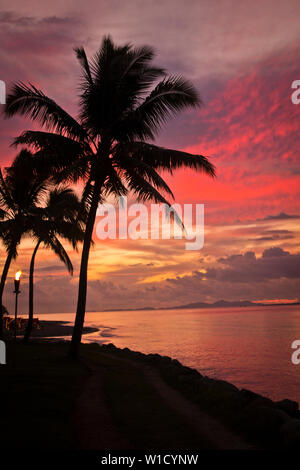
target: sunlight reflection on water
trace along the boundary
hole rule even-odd
[[[300,306],[267,306],[269,307],[219,309],[134,311],[87,313],[85,325],[99,328],[100,332],[84,335],[84,342],[114,343],[117,347],[126,347],[146,353],[158,353],[176,358],[186,365],[197,368],[203,374],[230,381],[240,387],[250,388],[274,399],[290,398],[300,401],[300,366],[291,364],[291,343],[296,339],[300,339]],[[73,322],[74,314],[39,315],[41,319]]]

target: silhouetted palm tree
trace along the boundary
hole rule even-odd
[[[76,250],[79,241],[83,241],[84,237],[84,219],[85,217],[80,200],[71,189],[67,188],[52,189],[48,194],[45,207],[36,207],[32,233],[36,243],[31,259],[30,265],[29,284],[29,308],[27,328],[24,337],[24,341],[28,342],[32,330],[34,309],[33,305],[34,285],[34,271],[35,259],[38,249],[42,243],[45,247],[52,250],[66,266],[70,274],[73,275],[73,267],[70,259],[59,238],[63,238],[71,243]]]
[[[153,51],[150,47],[133,48],[130,44],[118,48],[110,38],[104,38],[102,45],[90,62],[83,48],[75,49],[83,72],[81,87],[79,121],[73,118],[53,100],[46,96],[43,92],[32,85],[16,84],[7,99],[6,116],[12,116],[18,113],[27,116],[36,121],[46,128],[46,132],[30,131],[25,132],[14,142],[29,144],[39,150],[43,149],[52,159],[53,167],[56,171],[63,170],[59,178],[74,181],[83,178],[86,182],[83,196],[83,200],[88,202],[89,209],[81,262],[77,309],[70,351],[73,357],[77,357],[83,328],[86,302],[88,258],[97,208],[101,197],[111,193],[118,195],[126,194],[130,189],[140,200],[149,200],[169,204],[161,192],[173,196],[170,189],[158,172],[163,170],[171,173],[175,168],[186,167],[214,176],[214,167],[206,157],[167,149],[149,144],[144,140],[154,140],[155,135],[167,118],[188,107],[200,106],[201,101],[193,85],[179,76],[167,77],[164,70],[152,65]]]
[[[2,304],[3,293],[7,276],[12,259],[16,258],[18,246],[21,240],[22,236],[30,231],[32,226],[32,210],[40,199],[45,193],[47,189],[47,173],[40,165],[41,160],[27,150],[21,150],[12,163],[11,167],[5,169],[4,175],[0,168],[0,236],[7,252],[7,256],[3,268],[0,285],[0,307]],[[0,309],[0,337],[3,337],[3,320],[2,309]]]

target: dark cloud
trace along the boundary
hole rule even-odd
[[[256,257],[255,252],[248,252],[244,254],[234,255],[224,258],[219,258],[219,264],[226,268],[216,269],[208,269],[206,277],[215,279],[241,283],[246,282],[259,282],[274,279],[288,278],[289,279],[300,279],[300,254],[292,254],[278,247],[265,249],[261,257]]]
[[[283,220],[292,219],[296,219],[300,218],[300,215],[293,215],[282,212],[276,215],[270,215],[264,218],[263,220],[269,221],[276,220]]]
[[[160,282],[138,283],[136,276],[131,280],[130,271],[124,267],[125,276],[120,275],[116,277],[109,273],[101,280],[90,280],[88,288],[87,310],[100,311],[106,309],[125,308],[154,307],[165,307],[199,301],[211,302],[222,299],[229,300],[249,300],[298,298],[300,288],[300,254],[294,254],[277,247],[264,250],[262,255],[258,256],[252,251],[241,254],[220,258],[214,267],[208,267],[205,258],[199,260],[199,265],[206,269],[196,269],[190,274],[167,279]],[[43,268],[37,271],[35,286],[35,313],[64,312],[75,312],[78,283],[78,277],[72,278],[65,273],[55,276],[45,273]],[[24,276],[22,283],[22,294],[20,298],[20,312],[26,313],[28,301],[28,276]],[[13,309],[13,298],[10,289],[12,281],[6,285],[4,303],[9,309]],[[60,271],[60,266],[53,266],[53,270]],[[141,269],[141,274],[145,274],[145,269]]]
[[[11,11],[0,12],[0,41],[1,47],[0,54],[1,74],[0,79],[5,81],[8,94],[13,83],[19,81],[32,83],[49,95],[54,98],[71,113],[76,113],[76,89],[78,78],[78,66],[72,48],[79,43],[84,42],[81,33],[81,18],[68,16],[23,16]],[[15,149],[10,148],[11,140],[26,128],[39,128],[36,124],[18,116],[7,121],[2,114],[3,109],[0,105],[0,163],[6,165],[16,153]]]
[[[157,241],[156,245],[149,243],[115,242],[131,258],[139,254],[148,265],[135,263],[104,273],[101,252],[92,257],[90,265],[97,266],[100,280],[89,282],[88,308],[95,310],[106,308],[171,305],[202,300],[211,301],[223,298],[230,300],[299,296],[299,258],[290,247],[265,250],[262,256],[255,245],[291,239],[294,233],[287,230],[269,230],[268,226],[277,228],[277,222],[285,222],[284,227],[290,228],[289,219],[299,219],[299,205],[299,157],[299,107],[290,104],[290,85],[299,72],[299,1],[279,2],[263,0],[258,7],[253,1],[240,2],[225,0],[215,7],[208,1],[190,0],[188,9],[181,0],[144,2],[139,0],[129,2],[89,0],[89,6],[76,0],[71,6],[57,0],[37,5],[31,0],[26,2],[2,0],[4,11],[0,12],[0,51],[1,79],[6,81],[8,89],[13,81],[31,81],[75,116],[77,109],[77,84],[79,69],[72,50],[74,46],[84,44],[89,55],[96,50],[103,36],[109,32],[117,43],[150,44],[157,50],[157,63],[167,67],[170,72],[182,74],[193,81],[206,103],[201,110],[188,111],[170,122],[156,143],[176,148],[189,148],[191,152],[209,155],[218,168],[218,179],[212,182],[194,173],[178,173],[178,179],[170,181],[178,202],[202,202],[206,204],[207,222],[210,216],[211,229],[206,238],[205,252],[212,255],[210,261],[176,257],[184,242]],[[76,276],[72,279],[62,273],[54,274],[62,269],[51,263],[49,267],[44,266],[36,272],[36,311],[74,311],[78,286]],[[11,139],[25,129],[34,127],[32,123],[17,117],[6,122],[0,117],[0,158],[6,165],[14,155],[9,146]],[[213,229],[237,219],[265,221],[266,227],[246,227],[244,233],[223,233]],[[158,274],[169,276],[167,281],[139,284],[147,276],[151,277]],[[27,309],[27,283],[23,281],[23,312]],[[241,253],[246,244],[249,253],[230,256],[234,252]],[[12,295],[7,289],[6,298],[13,302]],[[199,271],[204,265],[206,273]],[[108,247],[113,251],[113,241]]]
[[[270,242],[274,241],[287,240],[291,239],[296,238],[292,231],[288,230],[266,230],[261,232],[261,236],[260,236],[256,238],[249,238],[248,241],[251,241],[255,243],[258,242]]]
[[[26,27],[35,27],[39,25],[72,25],[80,23],[79,18],[73,17],[67,17],[51,16],[38,18],[33,16],[23,16],[19,15],[15,12],[11,11],[0,11],[0,24],[3,28],[8,25],[22,28]]]
[[[37,267],[35,268],[35,272],[37,273],[42,272],[53,273],[57,272],[66,271],[66,266],[64,265],[45,265],[47,266]]]

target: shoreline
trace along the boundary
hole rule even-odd
[[[40,325],[42,329],[34,329],[32,332],[32,338],[42,338],[49,339],[57,337],[70,336],[72,335],[73,325],[68,325],[66,321],[52,320],[39,320]],[[99,328],[93,327],[83,327],[83,334],[87,334],[99,332]]]
[[[158,369],[160,374],[167,383],[178,390],[189,399],[199,404],[199,395],[202,395],[204,409],[208,408],[215,416],[227,425],[228,423],[239,430],[243,425],[239,423],[232,423],[232,418],[237,412],[241,412],[244,419],[252,421],[252,425],[256,427],[255,423],[262,419],[276,428],[279,422],[283,427],[290,420],[298,420],[298,432],[300,437],[300,414],[298,402],[285,398],[279,401],[275,401],[270,398],[245,388],[240,388],[225,380],[218,379],[203,375],[196,369],[184,365],[176,359],[158,354],[147,354],[127,348],[119,348],[111,343],[90,343],[91,348],[95,345],[103,352],[108,352],[126,360],[132,360],[141,363],[143,367],[153,366]],[[44,330],[35,336],[51,341],[51,338],[71,334],[73,327],[65,325],[63,321],[42,321]],[[99,328],[84,327],[84,334],[100,331]],[[83,347],[89,346],[83,343]]]
[[[40,330],[33,330],[32,334],[32,338],[47,340],[52,341],[69,341],[69,337],[71,337],[73,329],[73,324],[68,325],[66,321],[54,320],[39,320],[42,327]],[[91,341],[83,344],[96,344],[100,347],[106,347],[111,344],[117,351],[131,351],[131,349],[126,346],[124,348],[115,346],[113,343],[109,342],[104,343],[100,341]],[[101,328],[84,326],[83,331],[83,335],[101,332]],[[156,353],[150,353],[135,351],[135,355],[142,357],[142,356],[147,357],[155,356],[160,357],[166,357]],[[212,380],[218,380],[221,382],[228,383],[237,389],[239,388],[243,389],[247,389],[247,385],[238,386],[224,379],[213,378],[206,376]],[[260,397],[262,396],[269,400],[276,402],[276,399],[270,397],[262,394],[262,393],[253,391],[253,393]],[[195,369],[194,366],[184,366],[185,368],[195,370],[201,374],[201,370]],[[109,341],[109,337],[101,337],[101,341]],[[300,404],[300,400],[294,398],[290,400]],[[178,358],[170,358],[182,365]],[[281,401],[285,399],[283,394],[283,398],[279,397],[278,396],[277,401]]]
[[[22,382],[25,394],[27,385],[31,397],[32,381],[41,392],[38,396],[49,394],[49,405],[52,410],[53,396],[68,417],[70,424],[79,419],[78,427],[83,446],[90,445],[101,426],[103,415],[114,427],[121,417],[121,424],[117,426],[117,434],[127,439],[129,433],[133,440],[142,440],[141,449],[152,438],[157,437],[155,444],[160,449],[160,436],[166,440],[166,446],[174,442],[172,433],[176,431],[178,439],[186,445],[194,439],[193,429],[198,431],[196,442],[199,438],[203,449],[211,448],[284,449],[298,449],[300,442],[300,413],[298,403],[287,398],[278,402],[247,389],[239,388],[227,381],[211,378],[171,357],[153,353],[147,354],[125,348],[121,349],[112,344],[82,343],[80,361],[70,361],[67,355],[69,340],[59,337],[58,332],[63,336],[73,328],[60,321],[47,322],[39,333],[27,346],[21,341],[7,343],[10,362],[4,372],[8,372],[8,388],[4,393],[14,390],[14,375],[30,375],[31,380]],[[41,411],[37,412],[29,406],[24,411],[39,421],[41,414],[48,413],[45,409],[48,402],[41,400]],[[65,406],[70,400],[74,403],[71,409]],[[112,441],[105,446],[103,441],[100,448],[108,448]],[[191,429],[187,440],[186,425]],[[152,423],[152,431],[148,430],[149,419]],[[168,425],[169,420],[175,420],[174,425]],[[54,378],[45,381],[45,375]],[[141,406],[144,419],[140,418]],[[55,433],[50,437],[56,442]],[[153,413],[149,413],[149,406],[153,408]],[[92,441],[85,444],[85,438]],[[69,437],[70,430],[64,434]],[[8,424],[12,421],[8,415]]]
[[[126,347],[122,349],[117,347],[112,343],[99,345],[94,343],[99,349],[101,353],[107,354],[125,362],[139,364],[146,374],[152,369],[157,371],[161,379],[170,387],[208,416],[216,420],[230,431],[241,438],[257,449],[298,448],[300,444],[300,416],[299,403],[287,398],[277,401],[245,388],[240,389],[231,383],[224,380],[216,379],[203,375],[196,369],[185,366],[179,361],[170,357],[152,353],[146,354],[131,350]]]

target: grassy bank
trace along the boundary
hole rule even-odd
[[[127,365],[115,358],[108,357],[100,348],[94,345],[82,345],[82,360],[77,363],[67,358],[68,344],[63,342],[45,342],[33,342],[28,345],[8,343],[7,354],[9,362],[0,369],[1,378],[0,399],[3,405],[0,433],[1,448],[10,448],[17,444],[18,448],[43,449],[69,449],[80,448],[80,430],[75,422],[78,400],[86,382],[92,374],[90,367],[102,369],[103,375],[103,384],[105,399],[105,404],[120,435],[125,437],[131,449],[192,449],[211,448],[211,444],[203,437],[196,436],[194,430],[185,424],[182,418],[172,411],[154,389],[149,385],[141,372],[133,366]],[[97,428],[93,429],[94,433],[102,433],[102,425],[100,421]]]
[[[293,448],[298,446],[300,441],[300,419],[296,404],[288,400],[283,403],[276,403],[252,392],[238,389],[227,382],[210,379],[170,358],[152,354],[146,355],[126,349],[121,350],[111,345],[84,344],[81,348],[81,359],[78,363],[67,358],[68,342],[34,341],[29,344],[8,342],[7,349],[8,364],[0,367],[0,401],[2,405],[0,435],[0,448],[10,448],[17,444],[19,448],[40,449],[73,449],[77,448],[167,450],[177,449],[192,450],[223,448],[261,448]]]
[[[81,385],[88,375],[88,371],[83,364],[70,361],[66,356],[66,344],[49,342],[24,344],[18,343],[15,348],[14,343],[7,342],[7,365],[0,367],[1,384],[0,389],[0,401],[2,405],[0,435],[1,448],[14,447],[17,441],[18,447],[28,447],[32,450],[42,448],[69,448],[74,446],[75,440],[72,420],[76,401]]]

